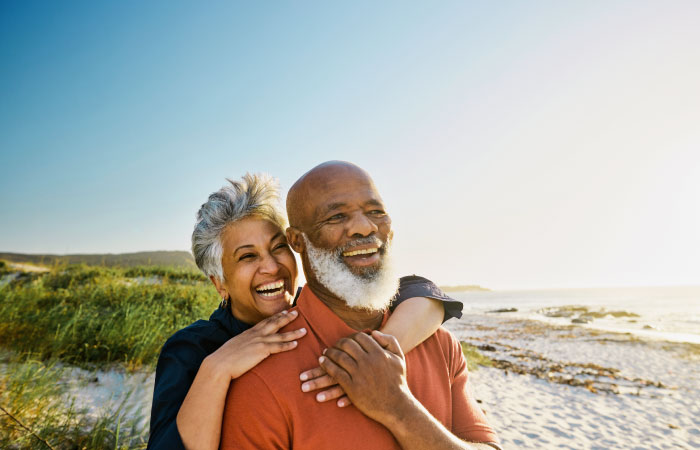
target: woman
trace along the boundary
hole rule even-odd
[[[213,449],[218,448],[224,404],[230,382],[249,370],[271,354],[295,349],[297,339],[302,339],[307,330],[300,329],[286,333],[277,333],[279,329],[295,319],[297,312],[285,312],[293,303],[292,293],[296,292],[297,265],[285,238],[286,220],[280,207],[277,183],[268,175],[248,175],[213,193],[199,211],[192,239],[192,249],[197,265],[211,279],[223,301],[208,321],[200,320],[174,334],[165,344],[158,361],[151,418],[151,431],[148,449]],[[443,319],[461,315],[461,304],[446,296],[428,280],[415,276],[402,278],[398,296],[393,303],[394,312],[381,331],[396,336],[405,353],[409,351],[428,337],[438,328]],[[340,407],[351,404],[342,391],[319,367],[300,374],[300,390],[311,391],[328,388],[315,396],[319,402],[337,399]]]

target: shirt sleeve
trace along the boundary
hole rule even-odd
[[[392,301],[390,308],[392,312],[400,303],[410,298],[417,297],[423,297],[435,299],[441,301],[445,310],[443,323],[451,318],[460,318],[462,315],[463,303],[447,295],[436,285],[431,281],[423,277],[412,275],[401,278],[398,292],[396,296]]]
[[[224,411],[221,436],[220,450],[233,449],[292,449],[291,438],[291,427],[278,401],[265,382],[254,372],[250,371],[230,384]]]
[[[496,434],[489,424],[481,408],[477,402],[468,383],[468,375],[467,364],[458,341],[449,334],[445,334],[450,340],[450,371],[452,378],[451,394],[452,398],[452,432],[461,439],[470,442],[488,443],[498,449],[500,444]]]
[[[202,358],[196,347],[180,339],[170,339],[164,346],[158,360],[151,413],[150,434],[147,449],[152,450],[185,450],[176,423],[176,417],[200,365],[194,361],[201,363]]]

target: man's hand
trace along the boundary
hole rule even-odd
[[[319,361],[324,370],[341,386],[354,405],[367,416],[381,423],[401,414],[402,406],[411,404],[414,400],[407,383],[405,359],[397,340],[393,337],[374,330],[371,336],[361,332],[340,340],[332,347],[328,349]]]

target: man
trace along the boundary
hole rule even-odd
[[[375,331],[370,336],[357,330],[376,330],[387,318],[386,307],[397,286],[390,265],[391,220],[369,175],[357,166],[343,162],[328,162],[314,168],[297,181],[288,194],[287,206],[290,223],[287,235],[292,248],[300,253],[307,282],[298,299],[299,318],[291,326],[306,326],[308,333],[294,353],[273,355],[233,383],[229,390],[222,429],[221,448],[244,448],[355,449],[359,448],[448,449],[498,448],[497,438],[468,389],[466,365],[458,342],[443,328],[404,356],[394,338]],[[303,393],[295,374],[314,366],[318,361],[339,382],[355,405],[340,409],[331,403],[317,403],[314,397]],[[327,348],[344,338],[336,347]]]

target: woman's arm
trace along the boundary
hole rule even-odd
[[[295,311],[284,311],[259,323],[250,329],[232,338],[204,359],[177,415],[176,423],[182,442],[187,449],[217,449],[219,445],[221,426],[226,395],[231,381],[249,370],[271,354],[294,349],[297,344],[296,340],[307,334],[304,328],[284,333],[277,333],[279,329],[293,321],[299,314]]]
[[[443,320],[445,310],[441,301],[430,298],[422,297],[415,297],[406,300],[399,304],[380,331],[385,334],[393,335],[399,343],[404,354],[409,352],[437,331]]]

